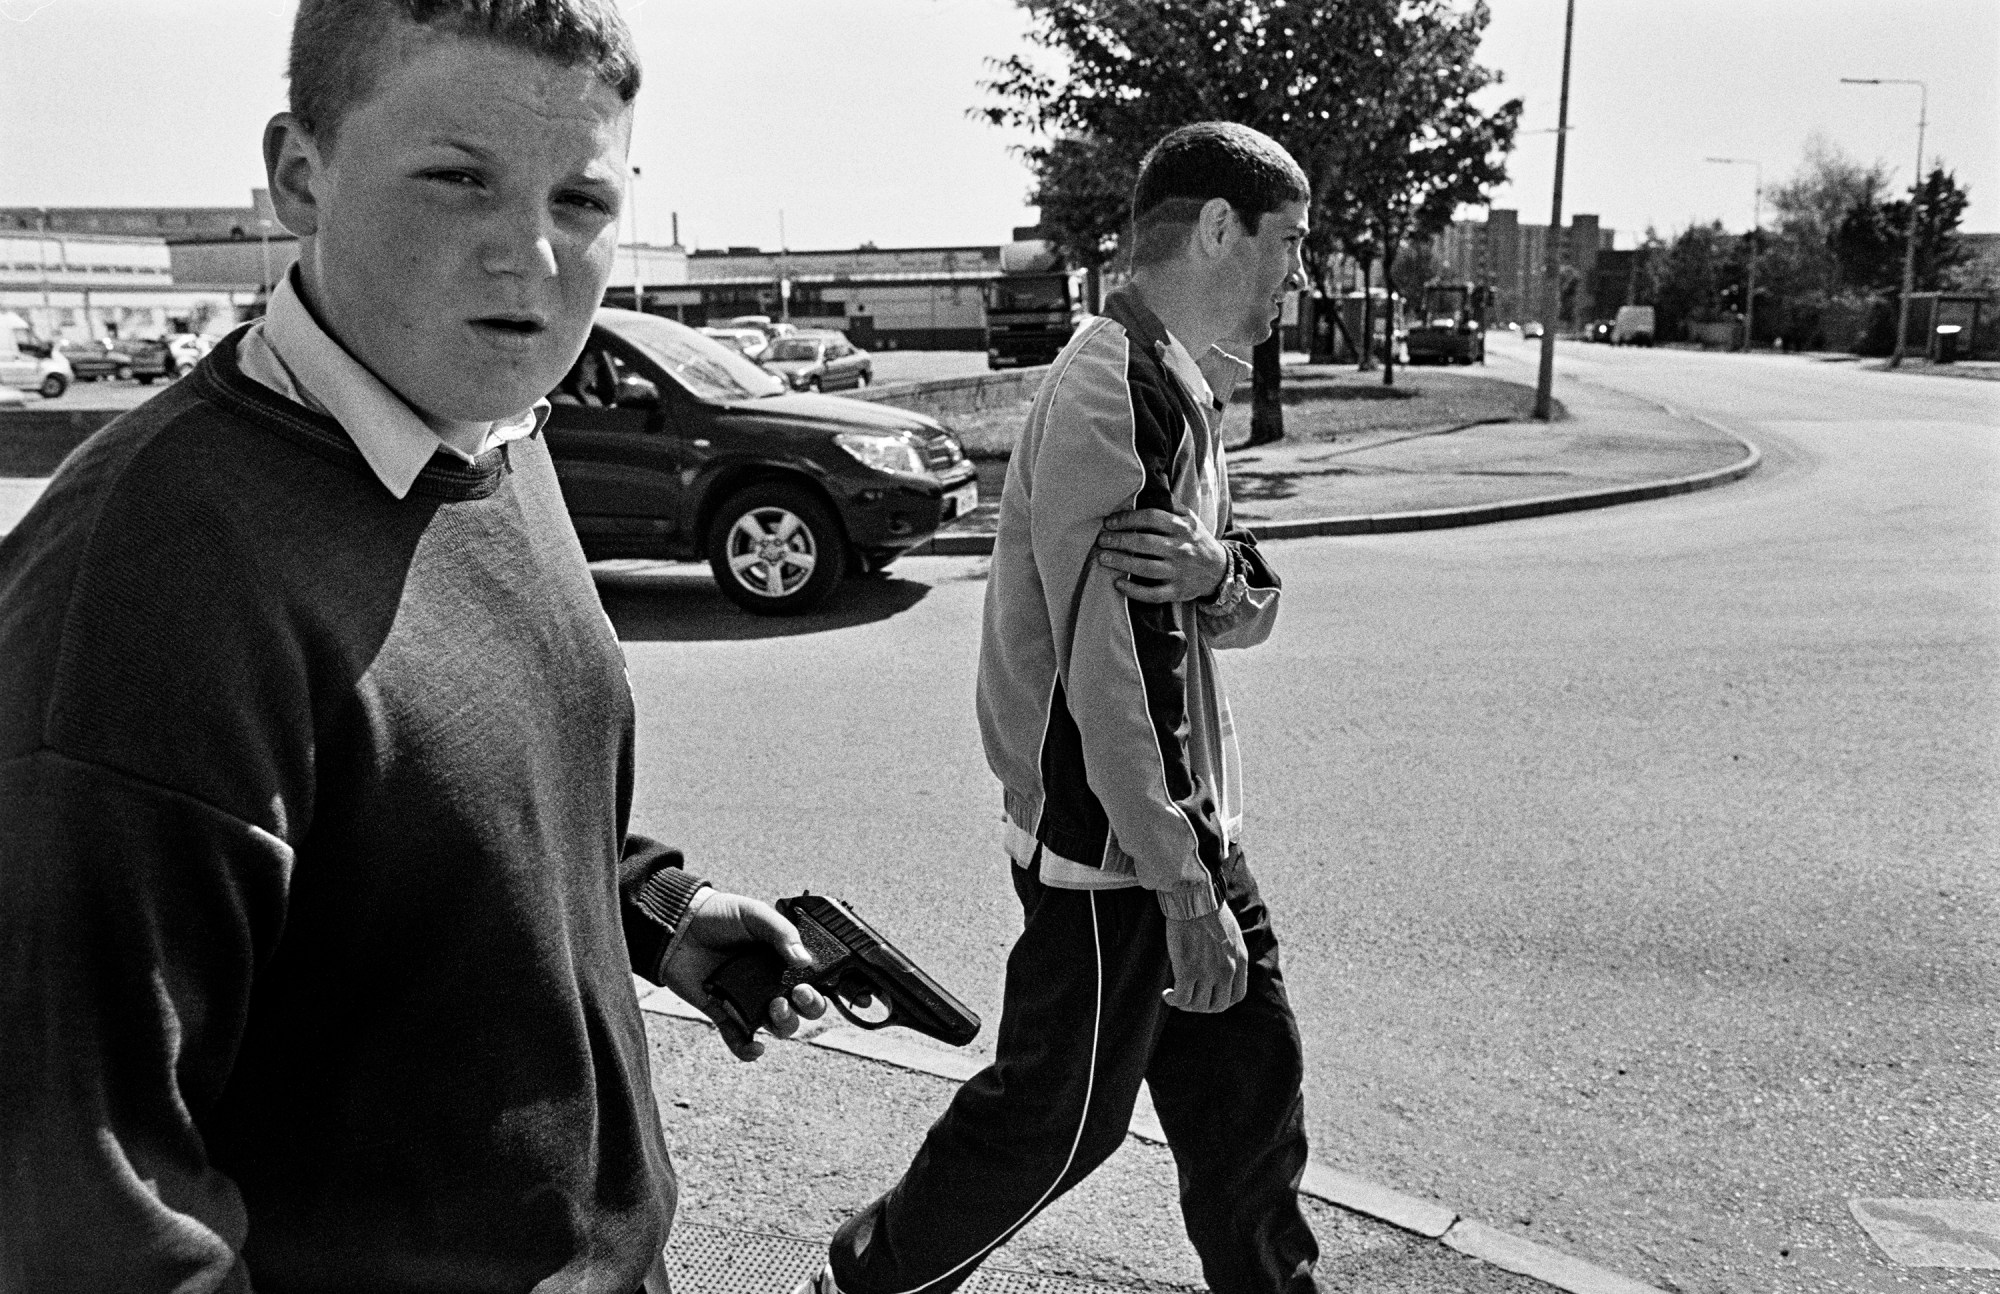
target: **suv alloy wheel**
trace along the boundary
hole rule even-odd
[[[715,514],[707,544],[707,558],[720,590],[740,607],[755,614],[786,615],[807,612],[823,602],[842,578],[847,560],[847,540],[834,516],[821,500],[803,487],[776,481],[753,484],[733,494]]]

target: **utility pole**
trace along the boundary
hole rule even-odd
[[[1748,282],[1744,310],[1744,336],[1742,348],[1747,353],[1751,348],[1754,336],[1754,307],[1757,265],[1760,248],[1759,232],[1761,225],[1761,161],[1713,156],[1703,159],[1709,163],[1751,165],[1755,168],[1755,187],[1753,197],[1753,223],[1748,260]]]
[[[640,248],[638,202],[638,182],[641,176],[641,168],[635,165],[629,168],[630,180],[628,185],[629,203],[632,214],[632,278],[634,297],[634,310],[644,312],[643,275]]]
[[[1917,139],[1917,165],[1911,193],[1896,340],[1888,366],[1892,368],[1899,367],[1905,355],[1911,297],[1914,290],[1914,265],[1919,207],[1925,180],[1923,169],[1923,142],[1927,118],[1927,85],[1923,80],[1876,78],[1839,78],[1843,84],[1877,85],[1916,85],[1920,90],[1920,110]]]
[[[1556,325],[1560,307],[1560,276],[1562,224],[1562,198],[1567,132],[1567,119],[1575,0],[1566,0],[1565,30],[1551,220],[1549,227],[1545,273],[1547,317],[1544,323],[1536,397],[1533,416],[1539,421],[1550,421]]]
[[[784,209],[779,209],[777,214],[780,237],[779,272],[779,286],[781,322],[789,322],[789,299],[791,288],[788,269],[788,243],[785,231]]]

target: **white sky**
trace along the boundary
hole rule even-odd
[[[1022,206],[1029,181],[1002,132],[968,119],[985,59],[1022,49],[1023,14],[1007,0],[624,0],[646,63],[634,145],[640,234],[664,243],[677,210],[685,243],[777,245],[779,210],[793,248],[993,243],[1033,215]],[[1925,160],[1941,158],[1972,191],[1965,229],[2000,230],[2000,2],[1973,0],[1579,0],[1564,211],[1594,211],[1629,240],[1651,222],[1665,234],[1701,219],[1744,228],[1751,218],[1751,168],[1704,164],[1707,154],[1761,159],[1767,188],[1790,177],[1815,130],[1863,161],[1883,160],[1905,184],[1915,159],[1916,89],[1840,86],[1839,76],[1919,77],[1931,84]],[[257,143],[264,119],[283,106],[282,66],[292,5],[288,0],[0,0],[0,205],[243,205],[262,180]],[[1481,60],[1507,75],[1499,96],[1523,95],[1528,129],[1554,127],[1560,74],[1563,0],[1497,0]],[[1523,135],[1511,167],[1516,181],[1493,195],[1534,224],[1548,219],[1555,135]]]

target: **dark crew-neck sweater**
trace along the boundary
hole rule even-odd
[[[596,596],[541,440],[523,440],[470,465],[439,454],[400,502],[379,484],[341,426],[243,377],[226,342],[188,378],[86,441],[0,548],[0,1288],[26,1290],[634,1290],[663,1245],[676,1187],[657,1120],[631,970],[650,972],[695,886],[663,847],[626,833],[633,777],[633,712],[620,649]]]

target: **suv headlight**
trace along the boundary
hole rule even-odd
[[[891,435],[856,433],[838,433],[833,438],[836,445],[864,465],[878,471],[924,476],[927,471],[921,452],[904,439]]]

